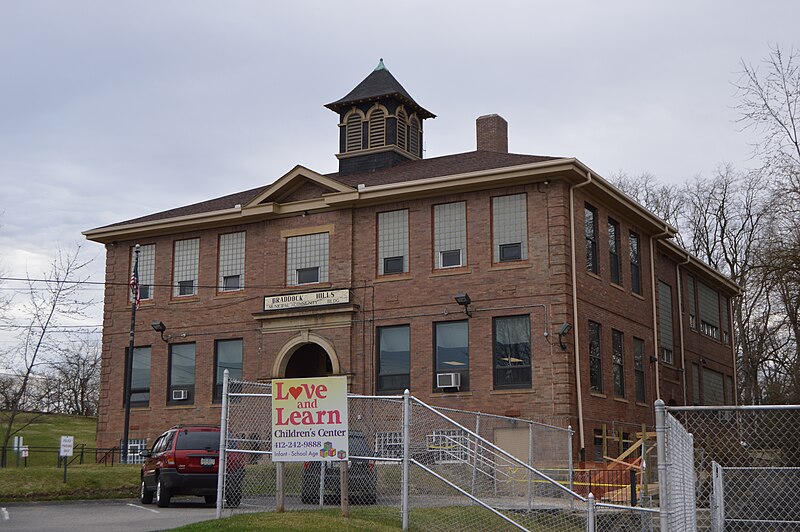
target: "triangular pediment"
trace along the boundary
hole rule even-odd
[[[268,203],[286,203],[317,199],[326,194],[348,192],[355,192],[353,188],[302,166],[298,165],[249,202],[243,208],[252,207]]]

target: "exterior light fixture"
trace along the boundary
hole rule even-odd
[[[466,293],[460,293],[462,294],[457,294],[454,298],[456,302],[460,305],[464,307],[464,311],[467,316],[471,318],[471,314],[469,310],[469,306],[472,302],[470,296]]]
[[[572,330],[572,325],[565,322],[560,327],[558,331],[559,346],[560,346],[562,350],[566,351],[568,346],[564,343],[563,338],[566,335]]]
[[[164,332],[165,332],[167,328],[165,324],[160,321],[156,321],[151,323],[152,328],[157,332],[159,332],[161,337],[162,341],[167,342],[168,342],[168,339],[164,337]]]

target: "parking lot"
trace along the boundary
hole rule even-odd
[[[105,531],[112,530],[116,532],[165,530],[192,523],[213,519],[215,514],[214,505],[206,505],[200,498],[187,497],[175,498],[169,508],[159,508],[154,505],[143,505],[136,499],[77,501],[17,503],[0,503],[0,530],[17,531]]]

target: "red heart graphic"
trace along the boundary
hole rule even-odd
[[[289,393],[295,398],[293,399],[297,399],[302,392],[302,387],[298,386],[299,387],[290,387],[289,389]]]

